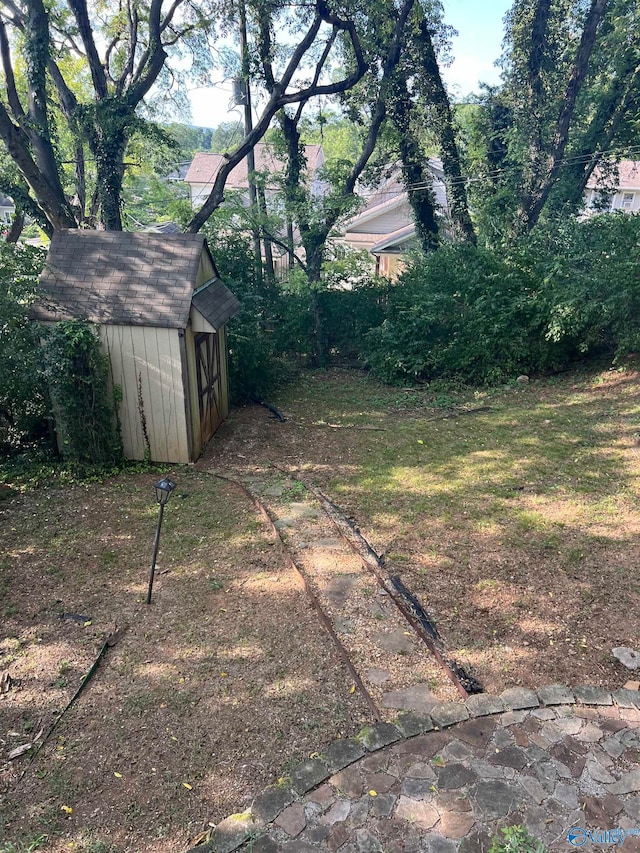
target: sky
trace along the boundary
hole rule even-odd
[[[458,36],[453,39],[452,50],[454,61],[450,67],[442,69],[446,84],[455,96],[463,96],[477,90],[480,82],[495,84],[499,81],[499,70],[493,65],[500,55],[503,32],[502,19],[511,4],[510,0],[443,0],[445,22],[458,31]],[[192,123],[197,126],[214,127],[220,123],[241,117],[241,109],[228,110],[231,96],[231,81],[224,81],[211,88],[192,89],[189,93],[192,112]]]

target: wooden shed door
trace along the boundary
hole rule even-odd
[[[221,372],[220,343],[219,336],[214,334],[200,333],[195,335],[196,368],[200,421],[201,439],[202,447],[206,443],[223,420],[221,401]]]

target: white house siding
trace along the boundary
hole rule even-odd
[[[349,235],[363,232],[369,234],[387,234],[397,230],[403,227],[412,221],[412,212],[408,201],[405,201],[390,211],[382,211],[361,224],[350,227],[347,232]]]
[[[179,331],[174,329],[134,326],[109,325],[100,327],[100,334],[103,345],[110,358],[112,381],[122,389],[122,400],[119,407],[124,454],[128,459],[143,460],[148,451],[153,462],[186,463],[190,461],[180,349]],[[143,432],[143,414],[146,425],[148,445]]]
[[[621,190],[611,193],[604,191],[598,191],[594,189],[588,189],[586,195],[586,206],[588,210],[598,204],[602,204],[603,196],[609,198],[609,207],[604,209],[615,211],[621,211],[627,213],[636,213],[640,212],[640,187]]]

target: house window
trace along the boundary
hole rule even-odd
[[[622,196],[622,201],[621,208],[627,210],[633,210],[635,194],[631,192],[625,192]]]

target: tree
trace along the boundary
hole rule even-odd
[[[366,122],[363,126],[361,146],[354,163],[340,162],[332,172],[329,192],[320,197],[314,196],[305,175],[306,165],[301,139],[301,123],[305,102],[301,102],[293,112],[282,108],[278,115],[287,163],[284,187],[286,217],[298,226],[305,255],[305,261],[295,258],[304,271],[310,288],[314,315],[316,358],[322,364],[326,358],[322,315],[318,294],[327,239],[338,221],[356,205],[355,187],[375,151],[380,131],[386,118],[389,92],[405,41],[405,29],[415,0],[405,0],[398,9],[385,2],[379,5],[366,21],[369,31],[365,34],[365,23],[360,23],[360,32],[366,35],[367,49],[366,63],[371,72],[366,85],[366,98],[363,92],[355,92],[356,101],[365,100]],[[260,21],[258,48],[267,90],[272,91],[276,85],[272,62],[272,25],[264,15]],[[314,78],[315,84],[340,32],[335,26],[327,39]],[[363,54],[352,58],[358,63],[366,61]]]
[[[128,0],[119,7],[91,7],[86,0],[55,0],[45,6],[44,0],[6,0],[0,11],[0,51],[7,92],[6,102],[0,102],[0,137],[52,228],[71,227],[91,222],[97,207],[104,228],[121,230],[121,194],[127,144],[134,131],[146,132],[150,125],[138,114],[141,106],[166,69],[169,58],[191,41],[196,48],[210,21],[212,9],[209,3],[196,5],[183,0],[152,0],[147,4],[137,0]],[[56,153],[57,116],[51,115],[53,103],[71,136],[74,165],[74,205],[68,200],[63,167]],[[19,86],[14,65],[15,48],[19,45],[26,58],[25,87]],[[88,197],[86,148],[95,164],[95,200]],[[80,58],[80,87],[76,76],[69,72],[71,56]]]
[[[550,201],[556,210],[578,205],[588,178],[603,155],[619,139],[625,125],[638,109],[640,58],[640,43],[632,34],[638,31],[640,12],[632,0],[516,0],[507,20],[504,93],[512,113],[512,124],[504,138],[511,160],[521,166],[518,191],[518,205],[514,215],[513,230],[529,232],[536,224]]]
[[[367,70],[358,32],[353,19],[341,16],[334,11],[326,0],[318,0],[289,7],[286,11],[263,0],[258,0],[250,6],[259,34],[260,70],[268,96],[267,102],[253,128],[233,151],[226,155],[225,162],[218,172],[209,196],[189,224],[188,230],[197,232],[224,200],[224,187],[228,175],[247,155],[267,131],[275,115],[288,105],[304,105],[313,98],[347,92],[358,83]],[[339,36],[349,45],[355,63],[341,79],[326,83],[321,82],[331,51]],[[291,48],[284,60],[280,61],[287,48],[280,44],[276,53],[271,27],[275,28],[276,18],[280,29],[296,30],[300,34],[298,40]],[[312,82],[295,87],[294,78],[305,69]],[[304,67],[315,50],[320,52],[319,58],[312,60],[311,70]]]

